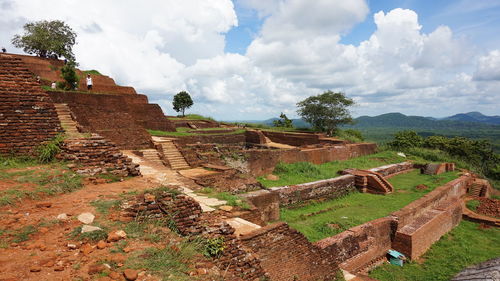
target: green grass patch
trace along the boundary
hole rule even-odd
[[[82,71],[85,75],[89,74],[94,75],[102,75],[99,71],[95,70],[84,70],[86,71]]]
[[[500,229],[496,228],[483,229],[479,228],[479,224],[466,221],[462,221],[459,225],[433,245],[430,249],[422,258],[423,262],[411,262],[401,267],[385,264],[373,270],[370,274],[370,276],[382,281],[442,281],[449,280],[456,274],[468,266],[474,265],[493,258],[497,257],[500,252]]]
[[[96,211],[102,214],[108,214],[111,209],[117,209],[120,205],[123,202],[120,200],[107,200],[97,199],[99,200],[95,200],[90,203],[94,208],[95,206]]]
[[[478,200],[469,200],[471,201],[467,201],[466,206],[469,209],[473,211],[476,211],[478,206],[480,205],[480,201]]]
[[[174,117],[170,117],[167,119],[174,120],[203,120],[216,121],[211,117],[209,117],[196,114],[186,114],[184,117],[180,116]]]
[[[2,170],[15,169],[21,169],[29,167],[36,166],[38,163],[36,159],[28,157],[4,157],[0,156],[0,171]],[[0,178],[3,174],[3,172],[0,176]]]
[[[75,240],[97,242],[101,240],[106,240],[107,238],[107,232],[105,227],[101,226],[102,230],[98,230],[89,232],[81,233],[82,227],[83,226],[78,226],[73,229],[69,234],[68,232],[68,238],[72,240]]]
[[[38,230],[35,226],[31,225],[30,225],[22,228],[13,235],[13,240],[11,240],[15,243],[20,243],[29,240],[30,236],[31,235],[37,232],[38,232]]]
[[[250,206],[245,200],[238,196],[227,192],[218,192],[214,190],[215,189],[208,187],[206,187],[197,192],[209,197],[215,198],[217,199],[226,201],[229,206],[236,206],[246,210],[250,209]]]
[[[279,163],[276,167],[273,173],[274,174],[279,176],[279,180],[275,181],[268,180],[264,177],[259,177],[258,181],[266,187],[272,187],[290,185],[303,183],[337,177],[339,171],[349,168],[366,169],[378,167],[384,165],[398,163],[410,160],[420,160],[416,158],[405,158],[397,155],[397,152],[391,151],[384,151],[378,153],[350,159],[345,161],[335,161],[326,163],[319,165],[315,165],[308,162],[300,162],[291,164]]]
[[[344,231],[350,228],[378,218],[384,217],[426,194],[435,188],[457,178],[459,172],[451,172],[438,175],[428,175],[422,174],[417,170],[408,173],[397,175],[387,180],[396,188],[394,193],[386,195],[379,195],[364,193],[354,192],[344,197],[321,202],[313,202],[304,206],[285,208],[281,208],[281,219],[289,224],[292,228],[296,229],[302,233],[311,241],[317,241]],[[420,190],[415,188],[420,184],[428,185],[428,189]]]

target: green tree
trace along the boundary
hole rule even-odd
[[[61,69],[61,77],[65,80],[65,84],[64,88],[67,90],[71,90],[75,89],[76,85],[78,85],[79,79],[78,75],[77,75],[75,67],[76,67],[76,63],[72,61],[68,61]]]
[[[180,92],[174,96],[173,105],[173,109],[177,112],[182,112],[182,117],[186,116],[185,115],[185,109],[189,108],[193,105],[193,101],[190,96],[186,91],[182,91]]]
[[[46,57],[54,55],[61,56],[73,62],[75,59],[72,48],[76,42],[76,33],[67,25],[62,21],[57,20],[49,21],[44,20],[44,21],[31,22],[24,25],[24,35],[15,35],[12,40],[12,44],[16,47],[21,48],[27,53],[31,54],[35,54],[41,57]]]
[[[287,117],[286,114],[282,113],[280,115],[280,119],[276,120],[273,121],[273,125],[276,127],[292,128],[293,127],[292,120]]]
[[[297,104],[298,108],[298,114],[306,121],[312,125],[315,130],[326,132],[331,136],[336,132],[339,125],[352,123],[352,117],[347,107],[354,105],[354,101],[346,96],[343,92],[335,93],[331,91],[327,91],[322,94],[309,97]]]
[[[394,140],[388,143],[388,145],[398,149],[406,149],[416,147],[421,147],[424,143],[424,139],[414,131],[410,130],[406,130],[404,131],[400,131],[395,134],[394,139]]]

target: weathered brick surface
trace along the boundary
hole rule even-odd
[[[457,197],[453,197],[443,202],[434,208],[426,211],[414,220],[397,231],[393,244],[394,249],[404,254],[409,258],[414,260],[426,252],[434,242],[438,241],[442,236],[459,224],[462,216],[462,205],[461,200]]]
[[[277,223],[262,228],[240,237],[242,244],[256,253],[260,259],[260,263],[263,268],[270,276],[271,280],[278,281],[302,280],[304,281],[333,280],[338,267],[332,263],[325,255],[322,249],[313,245],[299,232],[291,228],[285,223]]]
[[[35,80],[32,75],[19,59],[14,58],[8,55],[0,54],[0,154],[7,155],[29,155],[34,153],[35,148],[44,142],[50,140],[62,131],[54,106],[50,98],[41,90],[40,86]]]
[[[336,264],[342,264],[341,267],[351,272],[357,272],[370,265],[372,261],[384,256],[391,247],[392,227],[394,221],[390,218],[380,218],[352,228],[337,235],[323,239],[315,243],[316,246],[324,250],[327,254],[329,260]]]
[[[355,190],[355,177],[352,175],[345,175],[334,178],[296,185],[270,188],[271,192],[278,194],[280,205],[284,206],[300,202],[314,199],[333,198],[339,198]]]
[[[91,138],[71,139],[65,140],[61,147],[61,152],[57,157],[62,160],[73,161],[77,164],[72,169],[81,174],[92,175],[109,173],[122,176],[136,176],[140,174],[138,165],[133,163],[131,159],[123,155],[115,145],[98,135],[94,134]]]
[[[151,137],[146,129],[169,131],[174,130],[173,124],[166,119],[160,107],[155,104],[148,104],[144,95],[122,95],[90,94],[67,92],[48,92],[55,103],[67,103],[75,117],[77,122],[83,127],[83,131],[97,133],[116,143],[121,149],[139,149],[152,147]]]
[[[378,167],[370,169],[368,170],[370,171],[378,173],[384,176],[385,177],[391,176],[414,169],[414,164],[410,162],[403,162],[401,163],[391,164]]]

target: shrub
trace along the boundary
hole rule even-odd
[[[60,146],[61,144],[64,140],[64,136],[60,134],[61,135],[58,135],[52,140],[42,145],[37,148],[39,162],[44,163],[46,163],[51,162],[60,151]]]
[[[407,130],[405,131],[401,131],[396,133],[393,141],[388,143],[388,145],[394,148],[399,149],[406,149],[414,147],[421,147],[423,144],[423,138],[416,133],[415,131]]]
[[[223,252],[225,248],[224,239],[223,237],[218,237],[216,238],[208,238],[203,240],[203,254],[207,257],[220,257],[220,256]]]

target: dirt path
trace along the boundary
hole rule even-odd
[[[72,280],[76,275],[81,276],[81,272],[88,272],[88,267],[97,261],[107,258],[111,260],[124,261],[123,255],[109,253],[109,249],[94,249],[92,253],[84,254],[81,250],[68,248],[69,241],[67,235],[76,227],[83,224],[72,217],[85,212],[90,212],[96,215],[96,220],[101,215],[89,204],[96,199],[106,199],[119,198],[120,194],[134,191],[138,191],[156,187],[157,184],[140,177],[125,181],[107,184],[89,185],[75,192],[46,198],[39,201],[25,200],[15,206],[7,206],[0,208],[0,229],[14,232],[17,236],[24,232],[35,231],[35,233],[26,236],[27,241],[17,243],[10,241],[0,249],[0,265],[1,271],[0,280]],[[70,219],[60,222],[55,218],[62,213],[67,214]],[[78,249],[82,245],[76,245]]]

